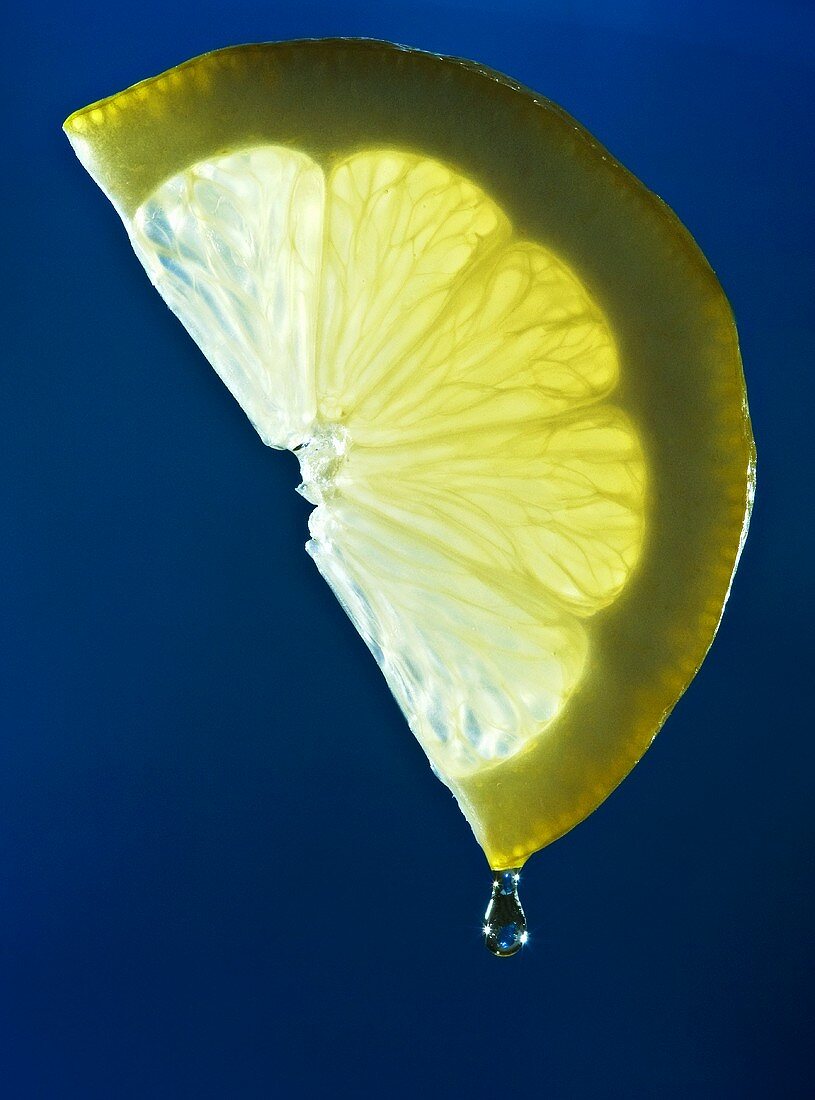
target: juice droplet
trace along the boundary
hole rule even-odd
[[[485,914],[483,929],[485,945],[492,954],[498,957],[508,957],[516,954],[527,941],[526,919],[518,895],[519,869],[515,868],[494,872],[491,897]]]

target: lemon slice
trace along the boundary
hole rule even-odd
[[[299,454],[303,495],[314,504],[307,548],[372,652],[437,774],[453,791],[494,869],[513,868],[593,811],[636,762],[697,670],[716,631],[746,531],[753,489],[754,452],[734,323],[722,291],[700,252],[674,215],[556,106],[497,74],[470,64],[379,43],[344,40],[241,47],[204,56],[71,116],[64,127],[82,162],[114,203],[149,277],[241,405],[266,444]]]

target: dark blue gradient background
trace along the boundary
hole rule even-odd
[[[813,997],[812,773],[813,441],[813,7],[805,1],[748,5],[586,2],[213,3],[80,3],[18,5],[4,17],[4,290],[3,449],[3,727],[0,745],[1,1096],[6,1100],[407,1096],[602,1098],[805,1096],[812,1091],[807,1054]],[[433,778],[371,659],[304,552],[307,506],[295,493],[296,460],[265,449],[233,400],[147,282],[113,210],[77,163],[59,128],[67,112],[210,48],[243,41],[343,34],[375,36],[478,59],[559,101],[680,214],[717,270],[738,316],[759,453],[759,489],[752,531],[718,639],[704,668],[640,767],[592,818],[529,864],[523,888],[533,939],[522,957],[506,963],[487,956],[478,934],[489,883],[483,858],[447,791]]]

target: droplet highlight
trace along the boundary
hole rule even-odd
[[[518,886],[520,879],[520,868],[512,868],[494,873],[491,895],[484,918],[483,932],[485,944],[489,951],[497,957],[509,957],[517,953],[528,940],[525,915],[518,894]]]

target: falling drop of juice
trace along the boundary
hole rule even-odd
[[[492,954],[498,957],[509,957],[518,952],[527,941],[526,918],[518,895],[519,869],[514,868],[495,872],[493,881],[491,897],[485,914],[483,930],[485,945]]]

